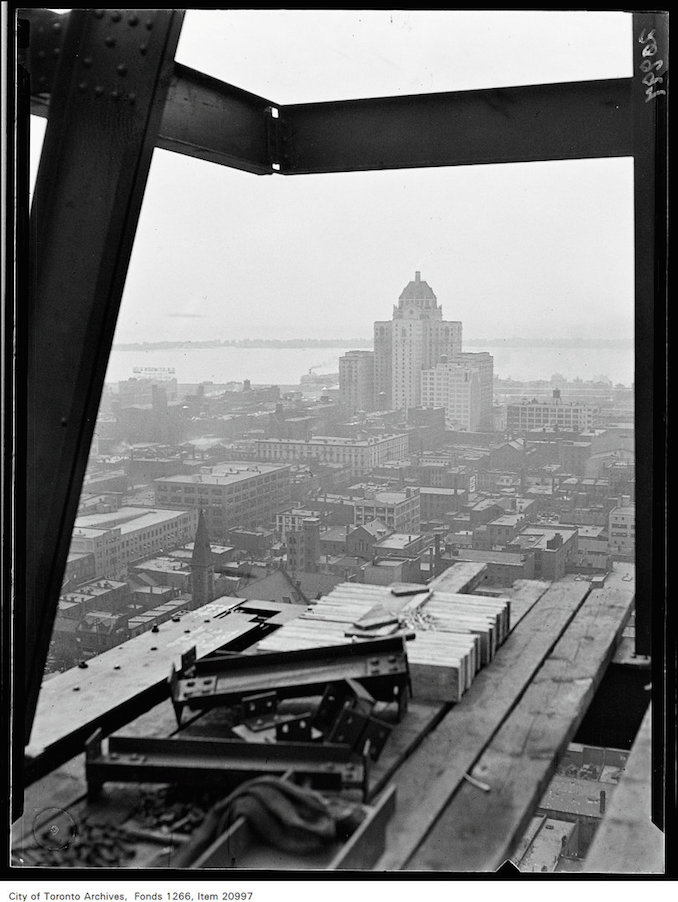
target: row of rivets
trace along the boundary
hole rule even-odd
[[[109,97],[114,100],[119,99],[124,96],[121,92],[114,88],[109,94]],[[94,93],[97,97],[101,97],[103,94],[105,89],[99,85],[94,86]],[[136,100],[136,95],[133,91],[127,95],[127,99],[130,104],[134,104]],[[85,92],[88,87],[88,83],[83,81],[78,84],[78,88],[81,92]],[[41,78],[40,83],[46,82],[46,79]]]
[[[116,23],[122,20],[122,13],[118,10],[111,11],[111,20]],[[135,13],[129,16],[128,21],[129,26],[134,27],[139,24],[139,18]],[[96,9],[94,12],[95,17],[99,19],[103,18],[105,14],[105,10],[101,9]],[[144,23],[147,30],[152,30],[153,26],[153,19],[149,19]],[[53,26],[55,30],[60,30],[61,26],[59,22]]]

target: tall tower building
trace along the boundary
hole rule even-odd
[[[442,308],[438,305],[436,296],[426,281],[421,280],[421,273],[416,271],[414,281],[409,282],[401,294],[398,305],[394,307],[392,321],[374,322],[375,386],[377,406],[403,410],[421,405],[421,371],[433,367],[442,356],[453,357],[461,352],[462,324],[457,321],[443,321]]]
[[[370,411],[374,409],[375,403],[374,352],[366,350],[351,350],[339,359],[339,388],[340,402],[346,414],[350,416],[361,410]]]
[[[203,510],[200,510],[191,561],[191,580],[193,609],[208,603],[214,599],[214,567],[211,547]]]

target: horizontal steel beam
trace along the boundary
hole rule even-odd
[[[270,160],[271,132],[271,108],[275,106],[264,99],[184,66],[175,63],[156,146],[160,148],[257,174],[265,175],[274,173]],[[49,115],[49,92],[40,89],[31,95],[31,114],[45,118]]]
[[[273,102],[175,62],[157,143],[157,147],[258,174],[272,174],[274,162],[283,174],[297,174],[586,158],[629,156],[633,153],[631,79],[588,81],[281,106]],[[34,9],[25,13],[31,22],[32,113],[47,116],[49,95],[67,16]]]
[[[280,109],[281,135],[281,173],[298,174],[569,159],[632,155],[631,78],[382,98],[285,106]]]
[[[86,776],[89,794],[94,795],[105,782],[143,782],[178,783],[183,786],[231,787],[260,774],[295,772],[332,785],[338,790],[343,786],[361,787],[366,795],[369,768],[365,758],[355,753],[348,744],[282,742],[278,744],[254,743],[231,739],[180,738],[176,739],[113,736],[109,738],[107,754],[102,751],[102,735],[100,731],[88,742],[86,749]]]
[[[275,689],[280,699],[322,693],[328,682],[350,678],[360,680],[375,698],[385,701],[400,700],[409,681],[409,672],[404,640],[401,636],[382,639],[325,647],[241,655],[223,659],[207,658],[190,665],[187,672],[180,675],[173,669],[169,681],[173,705],[180,725],[183,708],[204,709],[241,700],[243,696]]]
[[[276,105],[270,101],[177,63],[175,63],[156,146],[172,151],[257,174],[271,174],[271,130],[273,122],[271,111]]]

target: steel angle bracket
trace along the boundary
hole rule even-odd
[[[219,661],[209,660],[197,661],[187,676],[173,674],[170,680],[172,703],[177,713],[186,706],[203,710],[222,705],[239,703],[244,696],[259,692],[275,690],[281,699],[313,694],[321,695],[328,683],[346,679],[358,680],[377,700],[399,703],[399,708],[411,682],[404,639],[396,637],[385,639],[310,649],[242,655]]]
[[[109,736],[107,752],[103,750],[101,732],[92,737],[86,747],[85,769],[89,795],[94,798],[106,782],[176,783],[183,786],[200,786],[229,789],[261,774],[283,774],[290,772],[310,780],[314,788],[331,790],[360,789],[366,797],[368,789],[369,765],[366,757],[358,755],[347,745],[304,742],[288,742],[272,744],[250,743],[233,739],[175,738],[154,738]]]

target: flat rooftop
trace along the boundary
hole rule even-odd
[[[497,551],[492,551],[464,549],[452,558],[446,558],[446,560],[454,560],[454,562],[467,562],[490,563],[513,565],[519,565],[524,563],[524,556],[520,553]]]
[[[577,533],[577,527],[564,527],[560,525],[546,526],[539,526],[530,524],[522,531],[521,535],[529,535],[544,536],[547,538],[553,538],[556,534],[560,534],[564,542]]]
[[[466,494],[466,489],[461,489],[442,487],[420,486],[418,488],[421,495],[439,495],[453,497]]]
[[[375,436],[371,436],[365,439],[357,439],[339,436],[316,436],[308,440],[290,439],[280,439],[270,438],[257,440],[259,444],[305,445],[310,446],[327,447],[335,446],[368,447],[396,438],[405,436],[405,433],[394,433]]]
[[[80,516],[75,521],[74,535],[87,535],[87,530],[95,530],[99,531],[119,528],[122,535],[149,528],[174,520],[185,515],[186,511],[132,507],[123,507],[116,511],[105,513],[97,513]]]
[[[607,531],[605,526],[577,526],[578,534],[580,538],[607,538]]]
[[[515,526],[524,521],[524,516],[519,513],[514,514],[505,514],[491,521],[486,525],[499,526]]]
[[[190,573],[190,567],[180,560],[176,558],[168,557],[156,557],[133,565],[135,570],[151,570],[169,572]]]
[[[210,547],[213,554],[222,555],[220,554],[228,553],[234,550],[234,546],[227,546],[214,543],[210,541]],[[192,553],[194,549],[194,542],[188,542],[176,551],[186,551]]]
[[[317,517],[318,511],[300,508],[289,508],[278,512],[277,516],[292,516],[308,518],[312,518]]]
[[[422,538],[421,534],[394,533],[376,543],[375,548],[380,550],[389,549],[403,549]]]
[[[174,484],[227,486],[273,473],[290,470],[288,465],[278,464],[253,463],[249,461],[229,461],[202,468],[205,472],[156,478],[154,484]]]
[[[65,600],[72,601],[86,599],[103,595],[115,590],[126,587],[126,583],[120,581],[108,580],[102,580],[96,583],[89,583],[78,586],[76,590],[64,593],[61,597]]]

